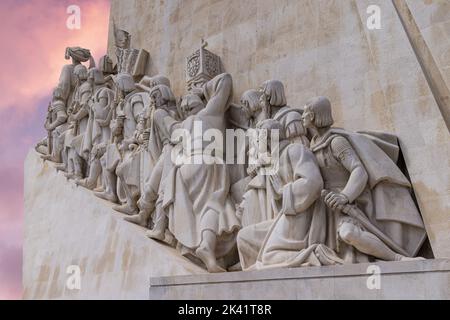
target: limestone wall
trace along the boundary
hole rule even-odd
[[[111,204],[95,197],[93,193],[66,180],[62,173],[58,174],[51,164],[43,162],[33,150],[28,155],[25,165],[25,227],[23,267],[23,299],[149,299],[148,289],[151,277],[206,273],[206,271],[180,256],[175,250],[147,238],[144,229],[123,220],[123,216],[114,211]],[[67,268],[72,265],[79,266],[81,271],[81,290],[69,290],[66,284],[68,279]]]
[[[132,33],[132,46],[149,50],[151,60],[147,67],[148,75],[165,74],[171,79],[175,94],[182,95],[185,85],[185,58],[200,46],[201,37],[209,43],[208,49],[221,56],[226,71],[233,75],[235,88],[234,98],[237,102],[242,91],[259,86],[264,80],[275,78],[286,84],[288,103],[293,106],[300,106],[313,95],[327,95],[333,101],[336,124],[352,130],[378,130],[392,132],[399,136],[420,208],[422,212],[434,253],[436,257],[450,257],[450,138],[446,123],[393,4],[387,0],[168,0],[155,1],[135,0],[112,0],[111,23],[114,18],[118,27]],[[441,85],[449,86],[449,34],[450,6],[444,1],[401,0],[396,2],[407,4],[445,81]],[[381,6],[382,30],[367,30],[367,7],[372,4]],[[110,32],[109,53],[114,56],[112,27]]]

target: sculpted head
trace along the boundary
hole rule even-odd
[[[134,91],[136,88],[135,83],[133,78],[130,74],[126,73],[121,73],[113,77],[113,79],[117,89],[126,94],[127,93]]]
[[[269,80],[264,82],[260,88],[261,95],[260,99],[260,103],[264,106],[271,107],[283,107],[287,105],[285,94],[284,86],[282,82],[277,80]]]
[[[54,89],[52,95],[52,101],[63,101],[64,99],[63,94],[63,90],[58,86],[55,88]]]
[[[58,111],[65,110],[65,102],[63,96],[63,92],[61,88],[60,87],[56,87],[53,92],[52,96],[52,100],[50,106],[51,109],[55,111]]]
[[[76,76],[79,82],[83,82],[88,79],[88,71],[86,67],[84,65],[80,64],[76,66],[75,65],[74,72],[73,70],[75,76]]]
[[[170,80],[166,77],[161,75],[157,75],[155,76],[150,78],[149,81],[149,87],[154,87],[160,85],[164,85],[170,88],[171,86]]]
[[[188,116],[197,114],[200,111],[205,108],[205,105],[202,99],[196,94],[192,93],[189,93],[184,96],[183,97],[180,104],[180,110],[184,117],[188,117]]]
[[[108,55],[104,55],[104,56],[100,58],[99,63],[99,69],[102,73],[106,74],[110,74],[114,73],[114,68],[113,63],[111,59]]]
[[[334,122],[332,115],[331,103],[328,98],[320,96],[313,98],[306,103],[302,117],[302,121],[305,128],[313,128],[311,127],[320,128],[326,128],[332,126]]]
[[[88,81],[93,84],[98,85],[104,84],[105,80],[102,71],[97,68],[91,68],[88,72]]]
[[[153,102],[157,108],[167,105],[168,106],[172,106],[176,105],[176,99],[172,91],[168,86],[161,84],[152,88],[150,92],[150,97]]]
[[[124,122],[124,117],[125,116],[121,115],[116,118],[117,119],[112,119],[110,123],[110,127],[112,136],[115,137],[119,137],[121,136],[123,132]]]
[[[131,38],[130,34],[126,31],[121,29],[117,29],[114,23],[114,29],[115,43],[116,47],[124,49],[130,48]]]
[[[257,90],[252,89],[244,92],[241,98],[241,104],[248,115],[251,116],[261,109],[260,99],[263,93]]]

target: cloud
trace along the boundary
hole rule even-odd
[[[109,0],[1,0],[0,5],[0,20],[2,24],[0,35],[2,46],[0,57],[2,68],[0,75],[0,86],[2,90],[2,98],[0,102],[0,160],[1,167],[0,172],[0,299],[16,299],[21,297],[22,243],[23,215],[23,163],[29,149],[44,136],[43,124],[47,105],[52,89],[57,84],[62,65],[70,63],[64,59],[65,47],[70,46],[78,46],[89,48],[96,59],[106,53],[109,18]],[[66,28],[67,15],[66,8],[73,3],[81,8],[81,29],[72,31]]]
[[[82,46],[90,49],[97,58],[106,53],[107,33],[109,22],[109,0],[86,1],[68,1],[52,0],[48,1],[34,0],[25,1],[9,0],[2,0],[0,6],[0,20],[3,26],[0,30],[0,38],[3,43],[0,53],[0,61],[5,62],[0,77],[0,86],[4,92],[10,93],[3,96],[0,102],[0,110],[14,106],[16,113],[26,113],[36,108],[35,100],[47,95],[57,82],[62,65],[69,63],[64,59],[65,47],[70,46]],[[70,30],[65,26],[69,15],[65,12],[70,4],[77,4],[81,10],[81,30]]]
[[[22,273],[22,248],[18,246],[5,246],[0,243],[0,299],[19,299],[22,295],[21,277]]]

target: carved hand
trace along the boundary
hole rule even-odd
[[[247,169],[247,173],[252,177],[255,177],[257,174],[258,168],[259,170],[259,165],[251,164],[250,164]]]
[[[128,150],[133,152],[138,148],[138,144],[132,143],[128,145]]]
[[[243,215],[245,203],[245,198],[240,204],[236,204],[236,216],[241,220]]]
[[[145,141],[149,141],[150,139],[150,132],[148,129],[146,130],[142,133],[143,140]]]
[[[325,197],[324,199],[327,206],[334,210],[342,210],[343,206],[349,203],[348,199],[344,194],[335,192],[329,192]]]
[[[54,130],[53,126],[49,123],[47,121],[44,126],[47,131],[51,131]]]

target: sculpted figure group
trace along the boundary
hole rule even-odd
[[[122,30],[115,29],[118,65],[114,65],[110,57],[104,56],[96,68],[89,50],[77,47],[66,49],[66,57],[73,62],[63,68],[59,82],[53,92],[45,125],[48,135],[36,147],[43,159],[55,162],[57,168],[78,185],[94,191],[95,195],[114,204],[113,209],[127,215],[124,219],[148,229],[147,237],[174,247],[184,256],[214,272],[354,263],[381,260],[395,261],[415,259],[426,238],[423,222],[411,194],[411,185],[398,165],[399,151],[397,137],[386,133],[364,132],[356,133],[333,127],[332,105],[326,97],[313,98],[301,107],[288,106],[282,82],[275,80],[266,81],[258,88],[245,91],[239,104],[232,103],[233,82],[230,74],[223,73],[219,58],[205,49],[206,43],[187,60],[187,92],[178,100],[173,93],[169,79],[161,75],[151,76],[143,75],[148,54],[143,50],[130,49],[130,35]],[[214,152],[205,153],[213,139],[203,139],[213,131],[215,140],[228,137],[226,131],[231,129],[254,133],[256,137],[233,149],[216,148]],[[245,162],[231,164],[223,160],[232,152],[245,158]],[[271,161],[250,161],[254,158],[263,159],[263,155]],[[182,140],[176,132],[186,132]],[[202,162],[189,161],[199,156]],[[261,151],[262,140],[268,142]],[[89,68],[82,64],[91,61]]]

